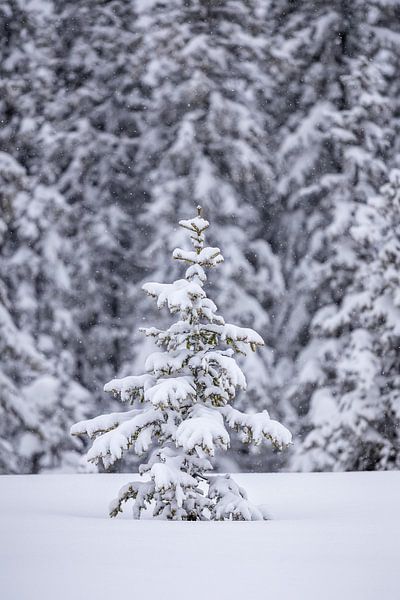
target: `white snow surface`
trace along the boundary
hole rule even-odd
[[[180,522],[131,520],[128,509],[122,517],[111,519],[107,516],[108,504],[121,486],[133,477],[128,474],[0,476],[0,587],[2,600],[62,600],[94,598],[101,600],[127,597],[170,600],[192,599],[229,600],[278,598],[282,600],[397,600],[400,596],[399,562],[400,556],[400,472],[377,473],[257,474],[234,475],[237,483],[245,487],[250,500],[256,504],[265,504],[274,520],[254,522]]]

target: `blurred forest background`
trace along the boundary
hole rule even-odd
[[[400,5],[397,0],[1,0],[0,13],[0,473],[84,470],[82,441],[70,438],[69,427],[76,421],[108,410],[114,402],[102,395],[103,384],[111,378],[138,372],[149,343],[137,333],[139,325],[162,323],[166,315],[158,314],[140,289],[144,280],[171,281],[180,271],[170,260],[170,250],[182,243],[177,220],[190,217],[199,203],[211,223],[209,242],[220,247],[226,259],[209,291],[228,320],[258,330],[267,342],[263,351],[244,359],[249,391],[242,401],[246,410],[266,408],[294,431],[294,447],[280,457],[271,451],[242,451],[234,441],[228,467],[244,470],[352,470],[400,468]]]

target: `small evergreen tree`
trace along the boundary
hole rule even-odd
[[[217,449],[227,450],[231,441],[225,425],[240,432],[243,442],[258,444],[266,437],[278,450],[291,443],[291,434],[284,426],[270,418],[267,412],[252,414],[242,413],[232,406],[237,388],[246,389],[246,380],[234,357],[235,353],[244,354],[248,345],[254,352],[264,341],[255,331],[225,323],[213,301],[207,298],[204,288],[206,279],[205,269],[215,267],[224,260],[218,247],[204,247],[204,232],[209,224],[202,216],[200,207],[196,218],[180,221],[180,225],[190,232],[194,251],[175,249],[172,257],[189,265],[184,278],[170,284],[148,283],[142,287],[148,294],[157,299],[158,308],[165,306],[180,318],[166,330],[151,328],[142,329],[146,336],[153,338],[162,351],[152,353],[146,360],[146,374],[113,380],[105,385],[105,390],[134,405],[128,412],[105,415],[74,425],[71,430],[72,435],[86,434],[95,439],[88,455],[88,461],[97,462],[101,459],[106,469],[122,456],[123,452],[131,447],[140,455],[150,450],[154,439],[158,442],[147,463],[140,466],[140,474],[148,474],[147,481],[130,483],[121,489],[110,509],[111,517],[122,511],[122,503],[132,499],[134,503],[133,516],[139,519],[143,509],[152,505],[154,518],[180,520],[257,520],[267,518],[264,510],[250,503],[245,492],[228,476],[209,477],[206,473],[213,468],[210,461]]]

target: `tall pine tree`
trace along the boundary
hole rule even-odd
[[[359,207],[377,193],[387,174],[387,166],[393,159],[396,100],[392,97],[396,46],[390,31],[397,8],[392,5],[356,2],[350,6],[340,2],[315,4],[309,3],[289,3],[283,12],[282,5],[275,5],[280,42],[274,54],[282,67],[282,85],[288,88],[287,121],[282,124],[283,140],[279,153],[279,190],[286,207],[278,232],[287,242],[283,248],[284,268],[288,291],[279,320],[282,325],[278,354],[282,356],[284,365],[287,355],[295,360],[295,371],[287,369],[285,396],[295,409],[292,424],[301,423],[307,431],[315,407],[320,401],[323,414],[321,390],[330,389],[335,366],[332,355],[337,353],[341,342],[329,327],[329,318],[346,300],[359,265],[364,259],[350,233]],[[319,468],[305,449],[301,460],[294,459],[293,466],[302,469]],[[288,68],[294,71],[289,84],[287,77]]]

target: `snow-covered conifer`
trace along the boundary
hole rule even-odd
[[[264,344],[262,338],[252,329],[239,327],[225,322],[205,292],[206,269],[218,266],[224,260],[219,248],[204,246],[204,232],[210,224],[199,214],[191,219],[180,221],[180,226],[190,234],[194,250],[174,249],[173,258],[187,264],[185,277],[170,283],[148,283],[143,286],[144,292],[156,299],[158,308],[166,307],[171,314],[177,315],[177,320],[165,330],[152,327],[143,329],[143,333],[154,340],[161,349],[147,356],[145,374],[110,381],[104,388],[132,406],[129,411],[100,416],[74,425],[71,430],[72,435],[86,434],[95,439],[88,453],[88,461],[102,461],[107,468],[131,448],[138,454],[149,453],[148,461],[139,468],[144,481],[130,483],[123,487],[110,509],[112,517],[121,512],[124,501],[133,500],[133,516],[139,518],[145,508],[152,507],[153,517],[178,520],[256,520],[266,518],[265,511],[249,502],[245,492],[228,476],[211,477],[207,473],[213,468],[210,460],[218,450],[227,450],[231,442],[227,427],[238,431],[243,442],[259,444],[266,438],[279,450],[291,443],[291,434],[284,426],[270,418],[267,412],[246,414],[233,407],[237,389],[246,389],[246,379],[234,357],[249,348],[253,351]]]
[[[129,337],[134,324],[129,301],[135,286],[143,276],[134,251],[142,234],[136,224],[143,197],[142,185],[134,170],[139,136],[143,100],[137,82],[140,70],[137,58],[136,3],[117,0],[104,4],[83,0],[78,4],[69,0],[54,0],[54,15],[43,35],[50,37],[53,50],[53,68],[58,72],[51,85],[51,98],[45,103],[44,120],[40,138],[46,172],[50,180],[70,208],[65,220],[67,229],[74,245],[74,255],[71,261],[70,275],[74,282],[74,296],[70,304],[73,321],[80,334],[74,336],[77,368],[76,378],[93,392],[106,377],[120,369],[122,363],[131,359]]]
[[[73,467],[78,465],[80,445],[65,435],[65,430],[71,422],[88,415],[88,392],[74,380],[74,362],[70,341],[76,332],[66,307],[70,298],[70,282],[67,265],[70,256],[65,256],[68,245],[62,235],[61,221],[65,214],[65,207],[55,190],[36,183],[9,153],[0,152],[0,338],[1,363],[0,374],[0,447],[0,472],[37,472],[43,469]]]
[[[312,397],[310,415],[311,430],[306,437],[296,460],[298,467],[319,470],[375,470],[400,468],[400,442],[399,438],[400,410],[399,344],[400,336],[400,248],[399,243],[400,221],[400,171],[396,169],[390,173],[389,182],[382,187],[381,193],[358,207],[350,233],[358,253],[358,260],[352,283],[339,306],[331,305],[321,311],[315,324],[322,338],[319,368],[319,385]]]
[[[386,3],[355,2],[348,6],[341,2],[315,2],[305,2],[299,4],[287,2],[287,17],[277,21],[280,32],[273,53],[280,62],[283,86],[287,86],[289,107],[286,123],[281,127],[282,143],[278,153],[278,186],[285,208],[277,234],[288,233],[282,254],[287,291],[279,319],[282,335],[278,335],[278,352],[284,359],[294,358],[295,370],[286,369],[286,392],[281,391],[283,405],[296,407],[291,424],[299,433],[308,431],[309,425],[322,431],[323,425],[314,420],[313,409],[320,402],[320,415],[326,409],[326,419],[330,419],[326,396],[337,393],[334,374],[338,363],[334,357],[342,357],[342,341],[331,331],[327,315],[339,311],[352,293],[353,280],[358,277],[359,265],[365,262],[365,256],[351,234],[359,208],[378,193],[396,152],[393,83],[396,79],[394,66],[398,36],[390,31],[396,21],[396,8]],[[293,467],[299,469],[321,468],[322,463],[314,464],[312,452],[303,451],[301,461],[293,460]],[[326,468],[345,468],[345,462],[333,454]],[[275,10],[282,11],[282,3],[275,3]]]

